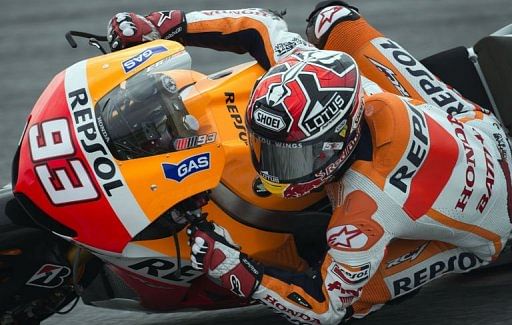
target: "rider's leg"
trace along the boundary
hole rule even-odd
[[[391,243],[388,247],[388,252],[375,275],[364,288],[360,299],[353,305],[355,318],[361,318],[373,311],[380,309],[383,305],[392,301],[416,293],[424,285],[448,273],[464,273],[479,267],[484,264],[483,259],[464,249],[445,243],[437,241],[404,240],[400,239]]]

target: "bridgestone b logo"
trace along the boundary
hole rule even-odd
[[[47,288],[54,288],[58,287],[63,284],[65,278],[71,274],[71,269],[65,266],[49,264],[44,264],[26,283],[26,285]]]

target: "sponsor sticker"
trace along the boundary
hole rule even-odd
[[[216,133],[210,133],[208,134],[203,135],[181,138],[179,138],[174,141],[174,146],[175,150],[184,150],[215,142],[216,138]]]
[[[247,146],[248,142],[247,133],[246,129],[244,125],[243,119],[236,105],[235,96],[235,92],[225,92],[224,94],[225,98],[226,106],[228,112],[233,122],[233,126],[238,130],[238,136],[241,141],[243,141]]]
[[[253,191],[257,196],[265,198],[265,197],[269,197],[271,194],[264,186],[260,178],[258,177],[256,177],[253,183],[252,190],[253,188]]]
[[[177,273],[179,264],[175,258],[120,258],[110,257],[104,259],[117,266],[134,274],[132,276],[138,275],[146,279],[155,280],[164,284],[169,284],[188,287],[193,280],[203,274],[202,272],[194,269],[187,261],[183,261],[178,275]],[[153,282],[148,282],[142,281],[142,282],[155,287],[159,287]],[[162,287],[168,289],[167,285]]]
[[[342,150],[344,145],[344,143],[342,142],[324,142],[323,145],[322,150]]]
[[[440,81],[417,60],[398,44],[384,37],[378,37],[370,41],[386,58],[390,63],[410,84],[419,94],[423,100],[431,104],[438,106],[449,114],[454,115],[462,113],[473,109],[475,106],[460,96],[456,91]]]
[[[411,97],[409,93],[406,89],[400,82],[396,74],[393,70],[382,64],[374,59],[367,56],[367,58],[376,68],[378,70],[383,73],[386,77],[400,94],[405,97]]]
[[[384,278],[384,280],[393,298],[412,291],[417,288],[444,274],[454,272],[466,272],[480,266],[483,261],[475,255],[467,252],[459,253],[456,248],[438,254],[428,259],[410,267],[403,271]]]
[[[95,179],[98,183],[105,197],[112,208],[116,218],[119,219],[130,235],[134,236],[148,225],[149,221],[131,192],[114,158],[108,149],[104,139],[104,127],[97,122],[93,99],[88,88],[86,61],[82,61],[66,69],[65,80],[65,87],[68,106],[72,119],[73,127],[74,131],[80,149],[85,156],[87,163],[91,168]]]
[[[368,241],[368,238],[360,229],[353,225],[342,225],[329,229],[327,233],[327,241],[330,247],[334,248],[343,249],[359,249],[365,246]]]
[[[271,182],[276,183],[280,183],[280,181],[278,177],[276,176],[270,175],[268,171],[263,171],[263,169],[260,173],[260,176],[265,179]]]
[[[425,114],[416,106],[404,101],[408,108],[410,128],[412,130],[408,145],[407,150],[388,178],[388,183],[392,186],[386,186],[386,190],[391,192],[395,199],[399,199],[401,203],[405,202],[409,194],[412,180],[414,176],[421,167],[423,163],[426,159],[427,155],[430,150],[430,139],[429,130]]]
[[[285,124],[284,119],[280,116],[265,111],[261,109],[256,109],[254,112],[254,119],[255,123],[265,128],[269,129],[273,131],[278,132],[284,129],[286,125]]]
[[[168,51],[166,50],[168,49],[163,46],[158,46],[146,49],[142,52],[135,56],[127,60],[122,62],[123,70],[124,68],[125,73],[127,73],[133,70],[148,60],[152,55],[163,52]]]
[[[366,263],[361,265],[355,266],[351,266],[344,264],[338,263],[334,263],[330,270],[331,274],[332,273],[340,279],[345,283],[349,285],[356,285],[368,280],[370,276],[370,272],[371,268],[370,263]]]
[[[322,37],[326,31],[328,31],[334,23],[339,21],[346,17],[351,16],[352,12],[348,9],[344,7],[340,6],[329,6],[320,12],[319,16],[316,21],[315,26],[315,36],[318,38]]]
[[[71,269],[65,266],[50,264],[44,264],[26,283],[26,285],[47,288],[54,288],[59,287],[63,283],[65,278],[71,274]]]
[[[331,125],[333,121],[337,121],[346,111],[349,105],[344,105],[345,101],[342,96],[342,95],[338,93],[334,93],[327,104],[326,103],[325,108],[319,109],[314,109],[309,112],[304,119],[303,126],[308,134],[316,134],[321,130]],[[315,105],[319,107],[319,104]]]
[[[108,197],[114,196],[114,192],[119,193],[118,195],[129,195],[126,190],[121,174],[103,139],[99,134],[103,134],[105,130],[97,127],[100,125],[104,128],[103,124],[95,124],[93,105],[90,95],[85,87],[79,88],[67,87],[74,90],[68,92],[67,99],[70,110],[74,117],[76,134],[88,161],[90,166],[93,166],[93,170],[97,180],[102,186]],[[74,85],[72,80],[69,85]]]
[[[428,246],[429,242],[424,243],[413,250],[395,259],[386,262],[386,267],[387,269],[401,264],[407,261],[412,261],[416,259],[425,249]]]
[[[332,291],[339,290],[342,295],[347,296],[349,295],[353,297],[358,297],[360,294],[363,288],[361,287],[357,289],[344,289],[339,281],[334,281],[334,282],[327,284],[327,287],[328,291]]]
[[[258,300],[266,305],[271,307],[282,314],[286,318],[291,322],[297,324],[320,324],[320,320],[293,308],[294,306],[289,303],[285,300],[276,298],[268,293],[265,298]]]
[[[332,292],[336,291],[337,295],[336,294],[337,297],[344,306],[348,306],[352,304],[355,298],[359,297],[361,294],[363,287],[360,287],[356,289],[349,289],[343,288],[341,282],[339,281],[334,281],[334,282],[327,284],[327,287],[328,291]]]
[[[230,276],[231,291],[235,294],[240,297],[245,298],[245,295],[242,293],[241,288],[241,283],[237,276],[233,274]]]
[[[180,182],[184,179],[191,175],[201,171],[206,170],[210,168],[210,153],[205,153],[193,156],[186,159],[177,164],[165,163],[162,164],[163,169],[165,178],[174,180]]]
[[[274,46],[274,52],[279,56],[291,51],[300,46],[308,47],[309,46],[307,42],[306,43],[303,39],[296,37],[286,42],[279,43]]]

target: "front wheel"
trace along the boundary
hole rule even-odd
[[[69,243],[41,229],[25,227],[11,224],[0,226],[0,325],[15,324],[37,324],[60,310],[71,302],[77,297],[72,284],[72,269],[66,258],[66,254],[70,247]]]

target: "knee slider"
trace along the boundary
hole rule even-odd
[[[336,25],[345,21],[353,21],[359,19],[360,16],[356,7],[349,5],[343,1],[323,1],[318,4],[308,18],[307,21],[306,33],[308,41],[318,48],[323,49],[331,31]]]

